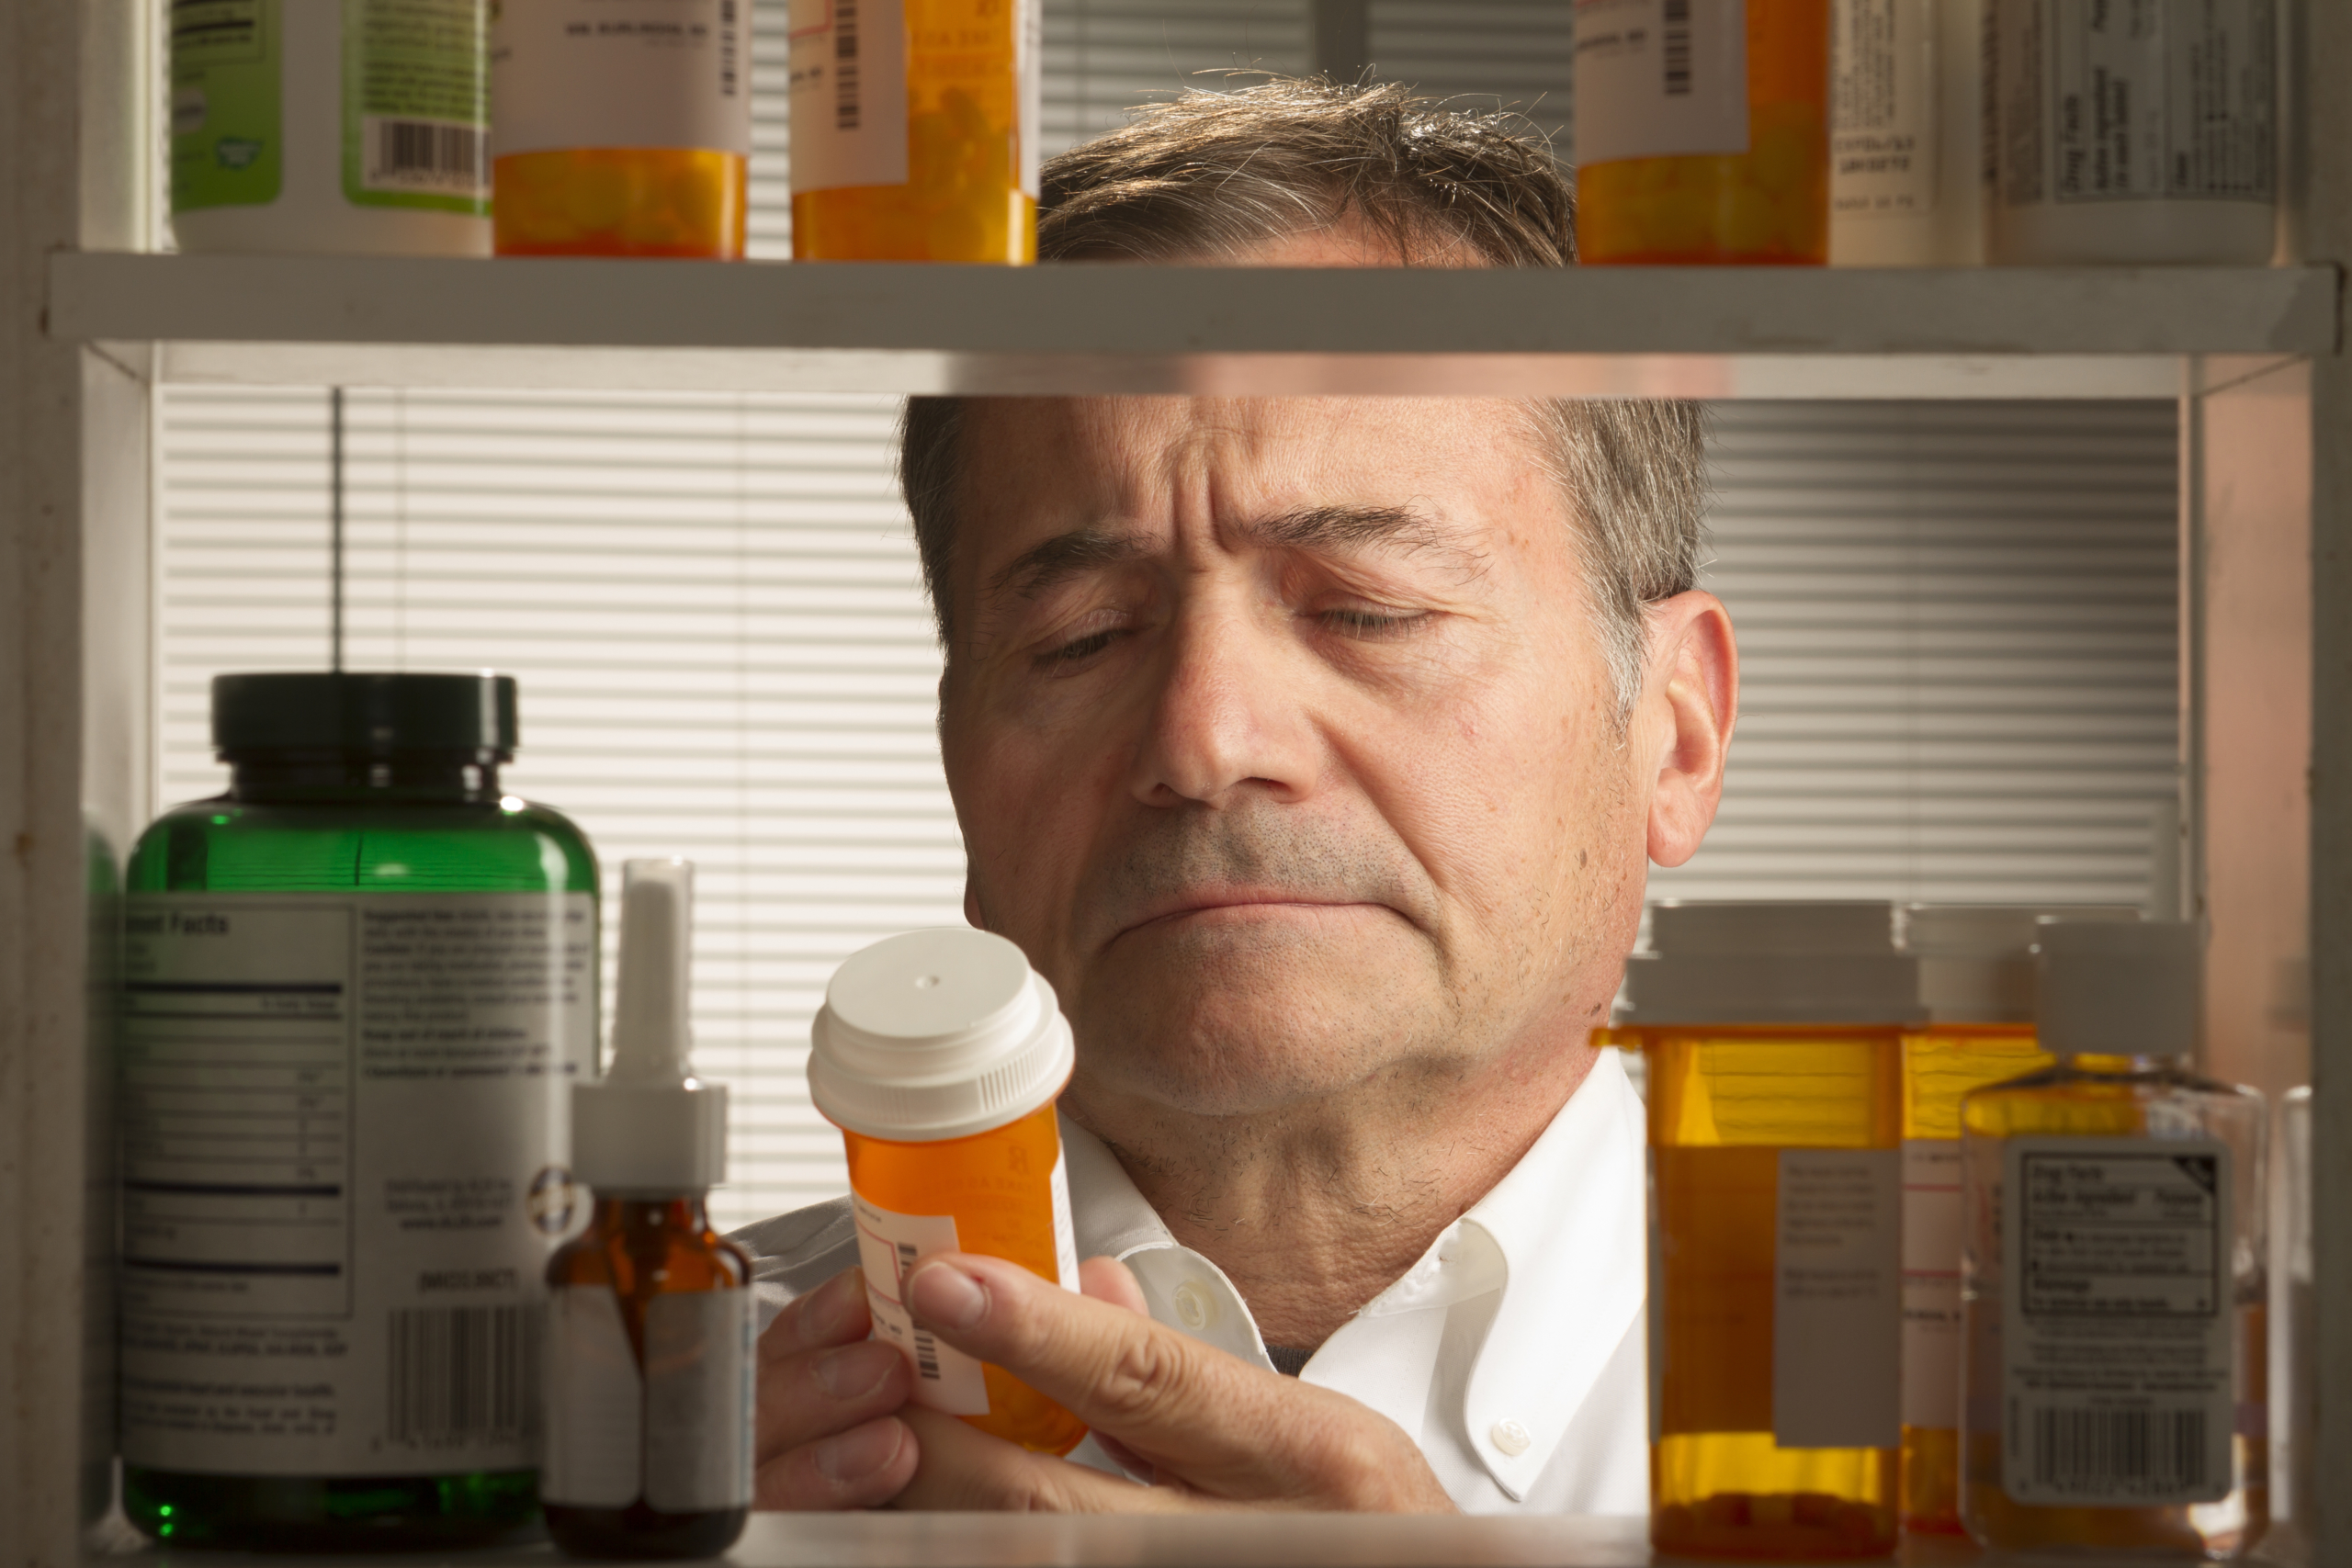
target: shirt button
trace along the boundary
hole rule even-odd
[[[1172,1302],[1179,1320],[1186,1329],[1200,1330],[1209,1323],[1214,1314],[1213,1303],[1198,1282],[1189,1280],[1177,1287],[1172,1295]]]
[[[1514,1457],[1523,1453],[1532,1444],[1532,1436],[1526,1427],[1517,1420],[1505,1420],[1496,1424],[1490,1430],[1490,1441],[1503,1455]]]

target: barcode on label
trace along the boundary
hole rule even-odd
[[[400,119],[372,117],[366,121],[364,186],[368,189],[424,191],[467,196],[486,194],[486,132],[481,127],[454,122]]]
[[[837,130],[854,130],[859,128],[860,120],[857,28],[857,0],[836,0],[834,39],[836,104],[834,112]]]
[[[729,98],[736,97],[739,90],[739,0],[720,0],[719,55],[721,95]]]
[[[912,1330],[919,1376],[938,1382],[942,1376],[937,1344],[933,1336],[919,1327]],[[911,1244],[899,1243],[897,1247],[899,1300],[905,1300],[905,1282],[918,1258],[917,1250]]]
[[[1668,96],[1688,96],[1692,91],[1692,37],[1690,22],[1690,0],[1662,0],[1662,49],[1664,90]]]
[[[387,1439],[423,1448],[515,1440],[530,1433],[538,1398],[537,1314],[526,1305],[395,1310],[388,1316]]]
[[[2164,1411],[2041,1408],[2030,1413],[2035,1484],[2055,1490],[2106,1495],[2120,1488],[2154,1494],[2198,1491],[2208,1485],[2206,1412],[2194,1409]]]

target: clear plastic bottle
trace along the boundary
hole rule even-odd
[[[1917,1012],[1914,964],[1895,951],[1890,903],[1668,903],[1653,908],[1652,948],[1628,964],[1629,1010],[1614,1038],[1638,1038],[1646,1055],[1652,1193],[1652,1544],[1659,1552],[1789,1561],[1883,1555],[1895,1546],[1900,1343],[1900,1032]]]
[[[171,809],[141,837],[128,866],[120,1077],[123,1260],[120,1280],[123,1505],[133,1526],[169,1545],[332,1551],[454,1547],[496,1541],[536,1521],[537,1363],[531,1349],[546,1257],[575,1219],[563,1095],[594,1058],[596,862],[580,831],[557,813],[501,794],[497,770],[516,743],[515,682],[492,675],[269,674],[216,678],[212,733],[232,773],[228,794]]]
[[[626,862],[612,1061],[603,1079],[573,1089],[575,1172],[595,1195],[590,1227],[548,1262],[547,1446],[540,1487],[550,1537],[567,1555],[601,1560],[709,1558],[726,1550],[742,1532],[752,1496],[753,1313],[748,1257],[709,1225],[706,1194],[725,1177],[726,1089],[691,1076],[689,1021],[692,865],[682,861]]]
[[[815,1106],[843,1131],[875,1334],[898,1345],[917,1371],[914,1401],[1034,1450],[1059,1454],[1078,1446],[1087,1429],[1071,1413],[999,1367],[977,1361],[917,1327],[902,1303],[901,1283],[923,1257],[955,1249],[1009,1258],[1070,1290],[1078,1289],[1075,1241],[1055,1104],[1074,1061],[1070,1031],[1049,985],[1009,941],[966,927],[905,932],[856,953],[835,973],[813,1028],[808,1078]]]
[[[2236,1560],[2252,1550],[2268,1524],[2263,1100],[2258,1092],[2202,1078],[2187,1065],[2199,1031],[2201,942],[2194,925],[2043,923],[2039,935],[2039,1029],[2052,1067],[1967,1095],[1962,1103],[1964,1367],[1962,1512],[1967,1532],[1990,1549],[2015,1553]]]
[[[1611,0],[1578,7],[1575,123],[1577,162],[1577,244],[1584,265],[1822,265],[1830,255],[1830,0]]]
[[[1039,148],[1041,0],[857,0],[854,5],[794,0],[791,35],[792,234],[797,260],[892,260],[1023,264],[1035,261]]]
[[[741,259],[746,242],[751,116],[750,6],[743,0],[500,0],[492,39],[494,224],[498,254]]]

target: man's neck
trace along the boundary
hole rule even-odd
[[[1080,1120],[1102,1138],[1176,1239],[1218,1264],[1249,1303],[1266,1341],[1295,1348],[1316,1347],[1414,1264],[1440,1235],[1513,1168],[1582,1082],[1596,1057],[1589,1045],[1556,1045],[1488,1064],[1473,1081],[1458,1077],[1371,1083],[1307,1106],[1252,1116],[1205,1117],[1137,1101],[1078,1107]]]

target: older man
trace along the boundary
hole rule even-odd
[[[758,1490],[762,1506],[1158,1508],[1230,1506],[1639,1511],[1646,1483],[1641,1108],[1613,1056],[1591,1048],[1636,933],[1647,863],[1686,860],[1713,819],[1736,703],[1736,649],[1722,605],[1693,588],[1702,474],[1699,414],[1687,405],[1402,399],[915,400],[901,466],[944,649],[942,753],[969,853],[968,919],[1016,942],[1054,985],[1077,1032],[1078,1067],[1061,1103],[1086,1295],[1071,1295],[998,1260],[947,1254],[912,1274],[908,1302],[944,1338],[1059,1397],[1094,1429],[1069,1460],[1028,1453],[911,1404],[906,1363],[868,1333],[845,1202],[787,1214],[745,1231],[775,1318],[762,1337]],[[1547,152],[1487,118],[1440,112],[1393,90],[1285,83],[1169,104],[1047,165],[1040,253],[1048,257],[1285,265],[1564,265],[1570,260],[1570,189]]]

